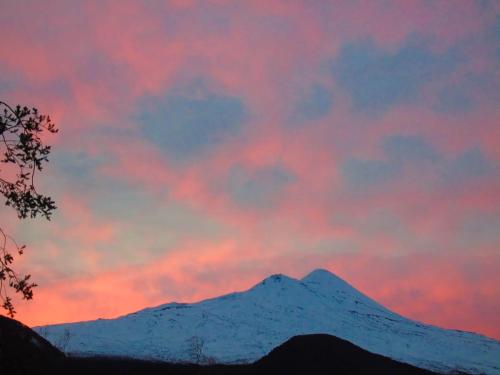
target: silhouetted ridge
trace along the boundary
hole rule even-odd
[[[344,375],[359,374],[424,375],[431,375],[435,373],[395,361],[385,357],[368,352],[346,341],[333,336],[322,334],[316,334],[293,337],[272,351],[263,358],[250,365],[214,365],[176,364],[127,359],[98,357],[78,358],[68,358],[63,373],[75,375],[85,374],[100,375],[116,374],[127,375],[143,374],[148,375],[158,374],[183,375],[238,375],[284,374]]]
[[[327,334],[313,334],[293,337],[278,347],[274,349],[267,355],[258,361],[254,365],[268,373],[279,374],[290,374],[294,373],[303,374],[387,374],[423,375],[435,373],[393,360],[389,358],[366,351],[345,340]]]
[[[7,374],[11,375],[24,374],[47,374],[54,370],[60,365],[64,355],[45,339],[28,327],[18,321],[0,315],[0,374]]]

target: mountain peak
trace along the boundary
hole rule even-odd
[[[272,291],[280,291],[287,290],[289,291],[294,290],[301,285],[299,281],[286,275],[282,274],[274,274],[267,277],[248,290],[253,291],[260,291],[258,292],[266,294]]]
[[[354,295],[361,295],[361,293],[341,278],[337,276],[329,271],[325,269],[316,269],[311,272],[306,276],[299,281],[303,283],[312,286],[321,288],[330,292],[336,291],[340,291]]]
[[[406,319],[386,309],[327,270],[313,271],[301,280],[278,274],[272,275],[248,290],[191,304],[167,304],[159,308],[149,309],[115,319],[66,324],[37,328],[46,338],[55,343],[65,343],[66,352],[81,355],[92,355],[125,356],[172,361],[192,361],[192,337],[199,337],[204,344],[203,355],[214,358],[221,363],[254,362],[289,337],[311,333],[333,334],[371,352],[388,356],[401,361],[444,372],[458,369],[470,373],[488,373],[500,375],[500,342],[477,335],[441,329]],[[441,350],[443,346],[448,347],[446,351]]]
[[[330,282],[335,281],[339,281],[343,283],[347,283],[346,282],[334,274],[329,271],[325,269],[316,269],[311,272],[303,278],[300,280],[303,282],[317,282],[328,281]]]
[[[306,277],[309,277],[315,275],[332,276],[336,276],[328,270],[327,269],[319,268],[310,272]]]
[[[295,283],[298,281],[297,280],[283,274],[274,274],[266,278],[259,283],[260,284],[264,285],[274,283]]]

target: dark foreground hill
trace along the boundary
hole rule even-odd
[[[64,359],[64,355],[46,340],[28,327],[17,321],[0,315],[0,375],[35,374],[45,374],[49,371],[56,371]]]
[[[368,352],[346,341],[330,335],[319,334],[294,337],[273,350],[263,358],[250,365],[214,365],[208,366],[169,364],[105,358],[69,359],[66,365],[66,372],[73,374],[152,374],[244,374],[248,375],[267,374],[327,374],[331,375],[372,374],[429,375],[436,373],[398,362],[382,356]]]
[[[267,355],[252,365],[257,369],[265,369],[267,373],[282,374],[298,373],[303,374],[401,374],[414,375],[435,374],[435,373],[402,363],[380,355],[368,352],[349,342],[330,335],[322,334],[313,334],[311,335],[296,336],[274,349]]]
[[[95,357],[83,358],[66,357],[49,343],[29,328],[14,320],[0,316],[0,374],[18,375],[47,374],[88,374],[93,375],[130,374],[199,375],[218,374],[367,374],[429,375],[434,373],[392,360],[388,358],[366,351],[346,341],[330,335],[320,334],[297,336],[292,338],[276,348],[263,358],[250,365],[215,365],[205,366],[189,364],[175,364],[118,358]]]
[[[330,335],[322,334],[314,334],[294,337],[273,350],[263,358],[250,365],[212,365],[208,366],[173,364],[106,358],[79,358],[67,359],[65,370],[72,374],[90,374],[94,375],[109,374],[196,374],[202,375],[217,374],[243,374],[247,375],[268,374],[327,374],[332,375],[373,374],[430,375],[435,373],[406,364],[394,361],[389,358],[368,352],[346,341]]]

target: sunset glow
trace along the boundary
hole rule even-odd
[[[46,141],[54,147],[48,165],[37,178],[39,190],[53,197],[58,207],[52,220],[19,220],[7,206],[0,211],[1,227],[29,248],[15,263],[38,283],[33,301],[16,301],[17,319],[35,325],[113,317],[170,301],[190,302],[250,287],[272,273],[282,273],[299,279],[315,268],[326,268],[374,299],[404,316],[439,326],[478,332],[500,340],[500,2],[496,1],[360,1],[211,1],[51,1],[37,2],[3,1],[0,10],[0,101],[35,106],[52,117],[61,131]]]

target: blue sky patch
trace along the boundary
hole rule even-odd
[[[275,201],[286,186],[295,180],[295,176],[291,172],[281,165],[276,165],[258,169],[254,171],[240,166],[233,167],[229,174],[226,186],[227,191],[235,202],[243,206],[263,208],[272,206]]]
[[[299,99],[296,104],[293,119],[300,121],[315,120],[323,117],[327,115],[332,107],[333,103],[333,91],[322,85],[313,85],[309,90],[299,97]]]
[[[411,167],[410,171],[414,174],[419,170],[423,171],[434,170],[435,181],[421,181],[429,187],[434,183],[459,186],[481,178],[489,178],[498,173],[498,169],[493,162],[486,157],[479,148],[473,148],[465,151],[456,158],[448,158],[433,147],[421,137],[415,136],[394,135],[386,137],[381,141],[385,157],[380,159],[367,160],[352,158],[342,164],[342,175],[347,186],[352,189],[363,191],[382,186],[387,183],[392,182],[402,176],[407,167]]]
[[[442,175],[444,182],[451,184],[461,184],[469,182],[473,180],[487,176],[495,172],[495,167],[491,161],[486,158],[486,157],[479,148],[471,148],[473,149],[466,150],[455,159],[446,164],[443,168]]]
[[[386,157],[382,159],[365,160],[357,158],[352,158],[346,161],[342,167],[342,175],[349,187],[361,190],[365,190],[397,179],[400,175],[405,165],[417,165],[430,162],[435,163],[440,161],[440,154],[428,143],[422,138],[418,136],[406,135],[395,135],[385,137],[382,141],[382,148]]]
[[[439,54],[431,51],[425,43],[409,38],[398,51],[388,52],[374,44],[371,40],[360,41],[344,45],[333,67],[333,74],[340,86],[348,92],[351,97],[354,108],[364,112],[384,112],[392,106],[417,98],[421,87],[432,80],[453,70],[459,61],[458,57],[451,51],[444,54]]]
[[[356,158],[351,158],[343,164],[341,172],[349,187],[362,190],[370,186],[381,184],[385,182],[390,181],[397,177],[399,172],[400,166],[389,161],[385,160],[364,160]]]
[[[384,138],[382,143],[383,149],[389,160],[394,163],[414,162],[435,161],[439,159],[439,156],[436,150],[422,138],[418,136],[406,135],[392,135]]]
[[[447,86],[441,90],[438,96],[437,102],[434,107],[435,110],[442,113],[461,114],[468,112],[473,108],[473,102],[470,96],[466,95],[464,91],[460,87],[452,86]]]
[[[187,160],[194,158],[218,145],[239,134],[247,117],[244,105],[240,99],[236,97],[213,94],[209,94],[202,97],[193,97],[181,95],[170,95],[150,101],[153,102],[141,111],[138,118],[142,135],[174,159]]]
[[[100,157],[93,157],[83,152],[73,152],[55,149],[51,157],[51,161],[58,169],[62,174],[64,178],[66,178],[72,182],[80,183],[92,181],[96,179],[95,172],[99,168],[104,164],[110,162],[109,158],[104,156]]]

